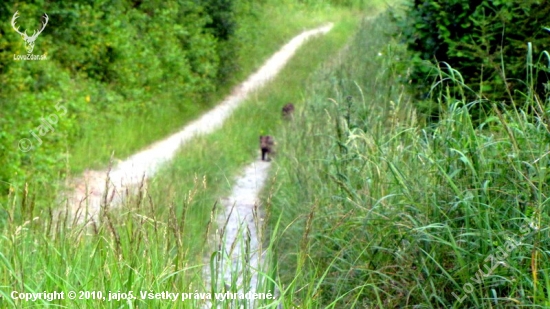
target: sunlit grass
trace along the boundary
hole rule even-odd
[[[67,300],[55,301],[50,304],[69,306],[84,306],[88,308],[103,308],[107,306],[123,306],[145,308],[199,308],[204,302],[200,300],[172,303],[168,301],[140,299],[139,291],[210,292],[209,288],[203,285],[203,269],[214,248],[209,247],[207,241],[216,226],[210,218],[219,198],[227,195],[239,170],[245,165],[258,158],[258,135],[263,132],[276,135],[281,124],[280,109],[289,100],[300,102],[309,81],[309,76],[319,68],[326,59],[336,54],[358,27],[358,19],[354,18],[339,23],[327,35],[312,39],[301,48],[283,71],[263,90],[256,93],[236,111],[220,130],[210,135],[196,138],[180,151],[176,159],[140,188],[139,193],[116,208],[109,204],[100,217],[100,222],[88,227],[75,226],[69,221],[51,216],[60,203],[51,200],[50,210],[34,208],[35,198],[32,192],[23,194],[23,201],[17,196],[10,196],[9,203],[5,208],[9,214],[19,213],[19,209],[27,210],[21,216],[8,216],[0,247],[9,249],[0,251],[0,304],[25,308],[38,305],[48,305],[44,300],[34,303],[11,299],[10,294],[12,290],[31,291],[101,291],[107,300]],[[108,302],[108,292],[133,292],[134,300],[115,300]],[[271,282],[265,289],[275,290]],[[231,308],[231,303],[223,303],[224,307]]]

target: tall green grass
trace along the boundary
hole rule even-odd
[[[218,205],[217,200],[228,193],[239,170],[250,162],[258,159],[258,134],[277,132],[276,128],[281,125],[280,109],[288,101],[301,101],[311,73],[315,72],[327,58],[334,56],[358,27],[358,18],[348,18],[336,21],[337,25],[327,35],[310,40],[297,53],[276,79],[265,89],[256,93],[235,112],[219,131],[207,136],[198,137],[184,147],[176,159],[140,188],[137,195],[115,209],[109,202],[109,197],[105,195],[105,201],[99,223],[86,227],[75,225],[68,219],[56,217],[55,211],[59,204],[50,199],[52,204],[39,208],[35,206],[40,197],[31,191],[21,195],[10,195],[6,211],[6,223],[0,239],[0,306],[14,306],[18,308],[37,306],[61,306],[94,308],[115,307],[146,308],[199,308],[205,303],[199,299],[173,303],[168,301],[135,299],[109,302],[95,299],[82,300],[40,301],[34,303],[11,299],[10,291],[102,291],[107,298],[109,291],[127,293],[131,290],[137,298],[140,291],[163,292],[211,292],[204,282],[203,268],[216,248],[210,246],[208,239],[216,227],[212,219]],[[274,291],[273,283],[262,283],[261,289]],[[233,303],[225,302],[222,306],[232,309]]]
[[[275,244],[274,257],[286,307],[315,308],[478,308],[530,307],[543,308],[549,306],[548,222],[548,129],[545,120],[547,110],[542,100],[533,114],[516,109],[504,111],[494,102],[494,114],[481,124],[474,123],[467,111],[478,102],[466,102],[448,92],[439,98],[450,106],[438,124],[427,125],[419,121],[402,86],[396,82],[407,78],[406,51],[390,36],[393,26],[388,17],[384,15],[374,19],[367,19],[347,50],[310,81],[295,122],[282,130],[282,143],[268,203],[273,212],[270,216],[273,232],[271,242]]]
[[[257,157],[257,135],[272,133],[278,142],[277,156],[272,165],[271,184],[264,193],[270,234],[265,244],[271,264],[262,272],[261,292],[278,288],[279,300],[263,304],[272,307],[281,302],[284,308],[458,308],[548,307],[549,278],[548,273],[548,133],[544,102],[526,95],[536,108],[527,111],[495,109],[494,115],[481,124],[472,122],[467,110],[474,104],[448,94],[439,97],[451,106],[438,124],[428,125],[418,120],[405,92],[396,80],[406,78],[407,54],[391,37],[392,25],[385,15],[365,20],[359,31],[341,54],[337,53],[357,28],[357,20],[352,17],[338,24],[327,36],[310,41],[267,88],[257,93],[232,116],[218,133],[196,139],[182,150],[178,158],[119,208],[103,210],[101,222],[85,229],[55,218],[35,205],[42,201],[31,191],[18,196],[12,192],[2,214],[7,223],[0,238],[0,307],[22,308],[52,305],[92,308],[116,307],[143,308],[197,308],[205,303],[199,300],[174,303],[160,300],[104,301],[95,300],[22,302],[10,300],[11,291],[86,291],[119,292],[139,291],[208,292],[210,288],[204,285],[202,271],[213,251],[207,241],[215,226],[213,221],[217,198],[228,194],[238,170]],[[290,100],[298,107],[293,122],[281,122],[279,109]],[[222,308],[235,308],[235,303],[219,303]],[[231,282],[230,289],[238,288]]]

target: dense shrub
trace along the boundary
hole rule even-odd
[[[539,58],[543,49],[550,45],[550,35],[542,27],[550,24],[550,1],[530,1],[507,0],[496,1],[480,0],[475,1],[455,0],[449,1],[438,0],[432,1],[416,0],[408,2],[405,15],[397,17],[403,35],[402,38],[414,56],[414,66],[410,75],[406,82],[411,82],[413,90],[419,99],[424,99],[430,96],[435,97],[434,91],[445,91],[445,87],[431,88],[435,81],[452,80],[459,83],[463,82],[468,86],[469,92],[461,93],[453,89],[456,93],[450,92],[454,96],[464,96],[469,101],[482,100],[486,99],[506,102],[525,101],[523,95],[531,89],[540,97],[545,97],[548,69],[545,64],[549,60]],[[529,85],[520,81],[526,79],[526,67],[528,52],[528,42],[532,42],[534,59],[533,67],[539,68],[526,81],[533,81]],[[420,110],[433,116],[438,110],[437,103],[419,104]],[[450,76],[440,76],[434,68],[437,64]],[[447,86],[450,82],[441,82],[438,86]],[[475,106],[484,108],[483,103]],[[477,114],[482,110],[476,108]]]
[[[237,27],[236,14],[237,9],[235,1],[231,0],[197,0],[200,5],[204,8],[204,13],[209,17],[209,21],[206,23],[205,27],[211,32],[218,42],[218,47],[217,51],[220,58],[220,62],[221,64],[218,76],[218,80],[222,82],[226,81],[230,76],[231,73],[238,69],[237,61],[237,56],[238,44],[232,39],[235,33]]]
[[[0,126],[0,193],[5,193],[9,185],[20,187],[25,182],[38,177],[35,171],[43,171],[45,179],[58,177],[66,167],[67,153],[76,140],[94,134],[94,130],[122,123],[129,116],[147,115],[160,106],[169,106],[185,115],[186,111],[200,109],[200,98],[215,90],[220,78],[237,69],[237,64],[230,60],[240,46],[232,41],[237,24],[235,12],[241,0],[182,0],[178,1],[91,1],[25,2],[5,1],[0,4],[0,19],[10,21],[17,10],[20,16],[17,21],[20,31],[26,31],[29,35],[40,26],[41,16],[47,12],[50,21],[37,39],[33,55],[47,55],[47,61],[15,61],[13,54],[26,54],[23,41],[8,22],[0,24]],[[59,101],[67,108],[67,114],[59,119],[54,131],[43,136],[44,142],[27,153],[17,148],[21,139],[32,137],[31,131],[41,124],[40,119],[53,113]]]

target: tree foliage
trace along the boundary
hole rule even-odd
[[[543,49],[550,45],[550,34],[542,27],[550,25],[550,1],[486,0],[467,1],[463,0],[430,0],[415,0],[408,2],[405,16],[397,16],[404,40],[413,55],[414,67],[407,81],[413,85],[413,90],[419,99],[427,98],[431,91],[445,91],[450,84],[464,84],[453,88],[456,96],[463,96],[470,101],[479,101],[489,100],[508,103],[525,101],[525,94],[531,90],[541,97],[545,97],[548,67],[544,64],[549,60],[541,58]],[[526,75],[526,66],[529,54],[528,43],[532,43],[534,59],[532,68],[537,68],[531,77]],[[433,116],[439,110],[435,102],[424,105],[418,104],[422,111]],[[436,84],[443,87],[431,87]],[[441,70],[434,69],[437,65]]]
[[[151,1],[128,0],[114,1],[49,1],[38,0],[25,2],[3,1],[0,5],[0,52],[0,157],[0,192],[5,192],[10,184],[20,186],[26,181],[56,178],[66,168],[68,150],[75,140],[89,134],[86,130],[108,123],[115,126],[130,115],[145,114],[161,105],[170,104],[183,111],[197,109],[198,99],[215,90],[219,80],[237,68],[237,64],[229,60],[239,45],[233,42],[236,26],[236,8],[248,0],[201,0]],[[33,54],[48,56],[45,61],[17,61],[13,55],[25,55],[24,42],[11,26],[10,21],[17,10],[20,16],[16,24],[29,34],[40,26],[41,16],[48,14],[49,22],[37,39]],[[39,135],[42,118],[56,115],[58,120],[44,136]],[[29,151],[22,151],[20,145],[24,138],[23,144],[31,142],[34,147]],[[67,109],[63,116],[58,112],[59,106]]]

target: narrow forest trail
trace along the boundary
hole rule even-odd
[[[224,101],[198,119],[190,123],[180,131],[152,145],[121,162],[110,170],[96,171],[86,171],[80,178],[72,180],[73,191],[68,194],[67,210],[73,222],[84,223],[95,222],[99,216],[103,198],[110,202],[110,207],[116,207],[144,181],[154,175],[161,165],[171,160],[180,148],[198,134],[207,134],[221,127],[223,123],[249,94],[258,89],[271,79],[276,76],[304,42],[310,37],[330,31],[333,25],[328,25],[304,32],[295,37],[265,62],[263,66],[235,89]],[[218,211],[216,220],[217,232],[214,246],[220,249],[219,254],[216,259],[216,269],[214,274],[210,273],[209,262],[204,270],[204,280],[209,286],[213,279],[219,287],[226,287],[233,282],[233,292],[254,292],[258,289],[260,281],[265,281],[258,278],[258,271],[265,267],[262,262],[263,255],[261,230],[262,214],[258,201],[258,196],[266,181],[271,164],[258,159],[245,168],[242,174],[237,179],[230,196],[221,200],[222,209]]]
[[[106,197],[112,207],[119,204],[145,179],[152,177],[158,170],[161,165],[171,160],[182,146],[197,135],[210,133],[219,128],[232,113],[247,97],[250,93],[258,89],[271,79],[276,76],[301,45],[309,38],[316,35],[326,33],[333,27],[332,23],[321,27],[303,32],[292,39],[263,64],[261,68],[233,90],[233,92],[214,108],[204,114],[198,119],[190,123],[178,132],[164,139],[153,144],[116,165],[111,170],[87,171],[78,178],[68,180],[68,186],[73,189],[65,196],[68,200],[66,209],[60,211],[67,211],[73,222],[85,223],[97,220],[101,207],[102,200]]]

